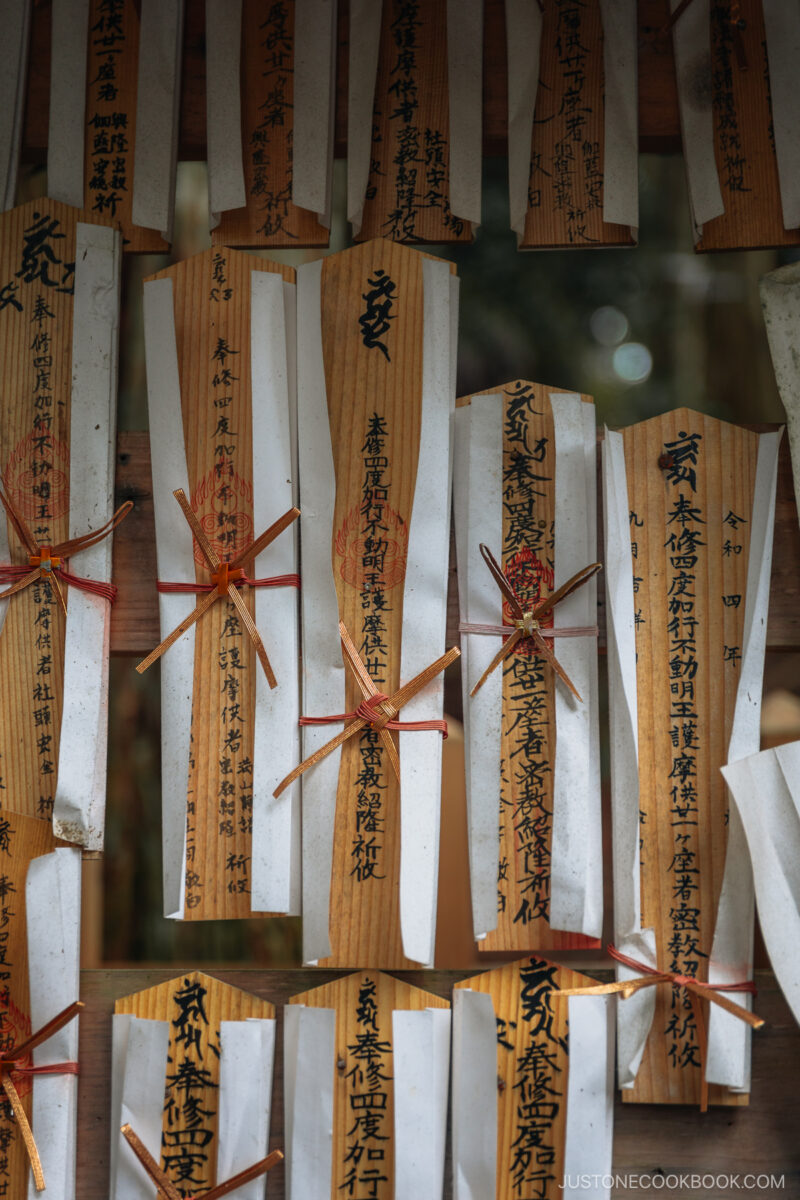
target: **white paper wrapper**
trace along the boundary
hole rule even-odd
[[[796,951],[800,934],[800,741],[754,754],[723,767],[722,771],[744,828],[752,869],[760,925],[773,969],[796,1020],[800,1023],[800,965]]]
[[[382,6],[371,0],[351,0],[349,30],[347,183],[347,217],[352,226],[353,237],[357,237],[361,228],[364,204],[370,171],[374,101],[378,66],[382,13]]]
[[[78,222],[77,229],[72,358],[69,538],[100,528],[112,516],[116,449],[116,405],[121,246],[121,234],[109,228]],[[111,606],[105,599],[71,586],[66,621],[63,702],[53,826],[55,835],[95,852],[103,848],[107,765],[108,685]],[[111,578],[112,540],[112,535],[70,558],[69,572],[80,577],[108,583]]]
[[[792,263],[766,274],[760,281],[760,294],[769,346],[778,389],[786,413],[789,444],[792,463],[795,495],[800,497],[800,357],[797,352],[800,345],[800,264]]]
[[[335,105],[335,76],[337,9],[336,0],[295,0],[295,37],[292,163],[292,204],[314,211],[323,226],[330,227]]]
[[[206,0],[206,117],[210,228],[217,228],[222,212],[244,207],[246,203],[241,124],[241,43],[242,0]]]
[[[265,645],[279,686],[271,690],[260,667],[257,672],[253,780],[253,832],[251,886],[253,910],[300,915],[300,786],[297,781],[276,799],[273,790],[299,761],[299,610],[297,589],[290,587],[256,589],[256,625],[264,631]],[[297,502],[296,391],[294,373],[294,339],[295,288],[276,273],[254,270],[251,274],[251,353],[253,436],[253,490],[254,528],[256,536]],[[259,555],[254,565],[255,579],[298,572],[298,528],[296,522]]]
[[[494,1200],[496,1193],[497,1159],[497,1030],[493,1001],[490,995],[465,989],[453,989],[452,1110],[453,1200]]]
[[[133,185],[132,216],[134,224],[146,228],[159,230],[166,241],[171,242],[174,212],[180,90],[183,44],[183,0],[141,0],[140,36]]]
[[[224,1182],[267,1156],[268,1150],[276,1023],[274,1019],[249,1018],[243,1021],[221,1021],[220,1026],[221,1055],[220,1064],[218,1125],[217,1182]],[[237,1189],[236,1200],[263,1200],[266,1180],[263,1176]]]
[[[52,199],[79,208],[84,208],[84,168],[86,80],[89,27],[89,0],[53,0],[51,24],[51,62],[47,170],[47,194]]]
[[[195,583],[195,572],[192,533],[172,493],[180,487],[190,496],[182,419],[172,280],[162,279],[144,283],[144,327],[158,578],[176,582]],[[195,630],[193,625],[161,658],[162,770],[162,833],[164,916],[174,918],[183,918],[186,845],[186,812],[194,667]],[[165,637],[194,609],[195,597],[192,593],[158,593],[161,636]]]
[[[723,214],[725,210],[715,159],[712,101],[710,7],[710,0],[694,0],[673,25],[673,39],[678,89],[679,110],[684,158],[686,168],[691,212],[697,241],[701,235],[703,223]],[[676,10],[681,0],[670,0],[671,13]]]
[[[145,1020],[128,1014],[113,1014],[112,1019],[112,1064],[114,1072],[112,1084],[111,1139],[111,1183],[110,1200],[157,1200],[157,1190],[120,1131],[123,1124],[129,1124],[156,1162],[160,1162],[164,1097],[163,1084],[166,1074],[170,1027],[168,1021]]]
[[[603,35],[604,77],[604,99],[603,221],[629,226],[635,238],[638,230],[638,43],[636,0],[600,0]]]
[[[526,0],[505,0],[508,67],[508,154],[510,222],[519,240],[523,237],[528,203],[528,188],[530,177],[532,136],[535,105],[538,88],[542,18],[542,13],[537,3]]]
[[[562,1195],[579,1200],[609,1200],[611,1183],[614,1097],[614,1018],[610,997],[596,996],[568,997],[569,1069],[567,1083],[567,1094],[564,1173],[567,1182]],[[589,1188],[569,1183],[587,1176],[592,1180]]]
[[[449,429],[454,400],[452,384],[452,306],[454,296],[448,264],[426,258],[423,262],[424,302],[422,430],[410,526],[403,608],[401,682],[407,681],[442,653],[446,627],[446,593],[449,534]],[[298,360],[298,422],[304,433],[300,443],[303,641],[304,647],[303,709],[310,715],[344,711],[344,673],[338,629],[338,606],[331,567],[332,526],[335,495],[335,481],[321,344],[320,261],[298,269],[298,344],[304,348]],[[401,733],[399,737],[401,769],[401,928],[405,956],[424,963],[432,963],[435,928],[440,803],[441,735],[434,731]],[[341,751],[337,749],[302,777],[304,961],[315,961],[330,953],[328,922],[335,808]],[[443,681],[440,675],[403,708],[403,720],[436,719],[442,715]],[[331,731],[322,725],[303,727],[303,758],[331,739]]]
[[[0,212],[14,207],[16,196],[17,178],[24,112],[27,79],[29,34],[32,0],[0,0],[0,27],[4,31],[0,42]]]
[[[392,1015],[394,1110],[394,1147],[395,1163],[394,1200],[438,1200],[443,1194],[450,1052],[450,1010],[432,1008],[419,1011],[395,1010]]]
[[[336,1046],[336,1010],[287,1005],[284,1009],[284,1094],[285,1112],[286,1200],[326,1200],[330,1195],[332,1166],[334,1065]]]
[[[481,223],[483,60],[483,0],[447,0],[447,43],[449,122],[449,204],[453,215],[471,223],[473,230]]]
[[[61,848],[32,860],[27,873],[25,893],[29,970],[31,1028],[34,1033],[79,997],[81,869],[81,855],[78,849]],[[32,1126],[40,1156],[49,1200],[75,1200],[75,1184],[77,1124],[77,1076],[70,1074],[33,1076],[33,1107]],[[78,1061],[78,1021],[76,1017],[33,1051],[34,1066]],[[29,1171],[28,1198],[32,1200],[39,1195]]]
[[[728,752],[728,764],[756,752],[760,744],[760,717],[770,580],[780,432],[760,435],[750,532],[750,546],[745,603],[745,622],[740,673]],[[728,841],[724,873],[707,976],[712,984],[734,983],[752,978],[754,894],[745,834],[735,806],[729,808]],[[709,1006],[706,1080],[738,1090],[750,1091],[751,1027],[716,1005]],[[752,1008],[752,997],[746,994],[741,999],[744,1007]]]
[[[800,226],[800,145],[796,136],[800,121],[800,93],[796,86],[796,65],[800,57],[800,8],[783,0],[762,0],[769,71],[769,89],[772,123],[779,180],[784,228],[790,231]]]

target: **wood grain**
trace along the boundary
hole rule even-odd
[[[242,0],[241,112],[244,172],[247,201],[246,207],[222,213],[219,225],[212,232],[212,244],[246,248],[327,246],[330,232],[311,211],[297,207],[291,202],[294,77],[294,42],[295,0],[266,6],[258,0]]]
[[[477,944],[481,952],[599,947],[599,940],[551,929],[548,919],[553,800],[553,767],[556,751],[554,672],[523,647],[507,659],[503,671],[503,724],[500,784],[500,837],[497,927]],[[519,596],[532,604],[554,591],[556,462],[551,395],[566,391],[519,379],[473,395],[499,395],[503,413],[503,525],[502,568],[513,583],[516,575]],[[521,764],[549,763],[547,771],[537,773],[536,803],[530,813],[530,791],[525,789]],[[522,459],[536,479],[535,488],[521,492],[518,475],[508,468]],[[532,681],[525,703],[520,703],[515,659],[519,670]],[[522,521],[510,519],[509,505],[525,506],[525,538],[518,535]],[[526,731],[535,725],[537,736],[536,752],[525,751]],[[536,861],[537,887],[530,887],[530,861]],[[457,399],[458,406],[470,403],[472,396]],[[502,547],[489,547],[499,560]],[[592,397],[582,396],[583,402],[593,406]]]
[[[642,927],[655,929],[659,968],[706,979],[727,846],[727,792],[719,769],[727,760],[744,639],[748,563],[758,436],[744,429],[681,409],[623,430],[633,553],[637,664]],[[659,986],[653,1027],[634,1088],[624,1094],[630,1102],[683,1103],[700,1101],[701,1061],[697,1031],[686,993]],[[743,1104],[747,1099],[718,1086],[709,1088],[710,1104]],[[675,457],[673,466],[658,465],[666,454]]]
[[[525,1194],[546,1200],[557,1200],[562,1193],[566,1132],[567,1083],[569,1068],[568,1025],[568,997],[552,997],[553,990],[591,986],[595,980],[537,957],[518,961],[455,984],[455,989],[467,989],[492,996],[497,1028],[497,1200],[514,1200]]]
[[[235,251],[213,248],[153,276],[173,280],[175,324],[191,505],[219,556],[231,559],[264,531],[253,529],[252,484],[253,480],[250,363],[250,278],[252,270],[274,271],[290,282],[294,277],[293,270]],[[250,899],[250,866],[252,835],[252,770],[256,670],[262,669],[231,601],[219,601],[195,625],[195,671],[192,710],[192,751],[187,784],[187,859],[185,919],[251,918]],[[209,583],[209,573],[197,545],[195,551],[197,581]],[[245,598],[252,616],[256,604],[251,588]]]
[[[220,1065],[219,1051],[222,1021],[275,1017],[275,1005],[196,970],[117,1000],[114,1006],[114,1013],[127,1013],[149,1020],[168,1021],[170,1026],[168,1056],[163,1080],[153,1079],[153,1087],[159,1094],[164,1090],[164,1110],[161,1166],[172,1182],[182,1190],[191,1183],[193,1195],[200,1195],[217,1182],[216,1173]],[[198,1125],[211,1136],[207,1145],[202,1144],[200,1155],[188,1179],[169,1163],[169,1156]],[[191,1072],[194,1080],[202,1070],[203,1084],[182,1091],[179,1080],[182,1069]],[[186,1097],[191,1095],[200,1116],[188,1117],[185,1110]]]
[[[354,1161],[353,1150],[358,1141],[350,1097],[359,1088],[354,1078],[356,1073],[363,1070],[363,1060],[358,1057],[359,1038],[365,1031],[363,1021],[359,1021],[359,1010],[368,1004],[371,1018],[369,1028],[377,1045],[387,1048],[380,1054],[381,1090],[387,1097],[382,1111],[380,1136],[389,1139],[381,1145],[382,1157],[363,1161],[361,1170],[377,1170],[387,1181],[360,1184],[358,1189],[370,1188],[362,1194],[374,1195],[377,1200],[390,1200],[393,1195],[394,1164],[393,1141],[394,1117],[394,1091],[392,1080],[393,1011],[450,1007],[440,996],[375,970],[350,975],[292,997],[288,1003],[336,1009],[336,1058],[334,1077],[331,1200],[336,1200],[343,1194],[359,1194],[348,1182],[349,1170]]]
[[[603,191],[605,124],[603,32],[599,0],[587,0],[579,5],[550,4],[543,7],[539,80],[534,117],[527,213],[520,248],[554,247],[627,246],[635,244],[629,227],[603,222]]]

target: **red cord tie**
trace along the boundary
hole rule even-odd
[[[708,1107],[708,1084],[705,1078],[705,1064],[707,1052],[707,1037],[705,1017],[701,1002],[705,1000],[716,1004],[732,1015],[754,1028],[759,1028],[764,1024],[763,1020],[745,1008],[736,1004],[720,993],[729,992],[756,994],[756,986],[751,980],[730,984],[714,984],[681,974],[667,971],[661,971],[620,952],[612,944],[606,949],[613,959],[639,974],[640,978],[580,988],[563,989],[550,994],[560,996],[601,995],[619,994],[626,999],[645,988],[662,984],[678,987],[688,996],[696,1025],[700,1058],[701,1086],[700,1112],[706,1112]]]
[[[147,1174],[165,1200],[184,1200],[183,1195],[155,1160],[130,1125],[126,1123],[120,1130]],[[283,1160],[283,1152],[276,1150],[266,1157],[227,1180],[205,1191],[202,1196],[190,1196],[187,1200],[219,1200],[259,1177]]]
[[[372,680],[344,624],[340,621],[339,627],[345,661],[350,668],[362,693],[362,699],[356,711],[319,717],[300,717],[299,724],[303,726],[349,722],[341,732],[302,762],[279,784],[274,793],[276,798],[297,778],[343,743],[366,727],[374,729],[379,735],[397,779],[400,779],[400,765],[396,746],[389,731],[416,731],[435,730],[447,738],[447,723],[443,720],[417,721],[401,721],[397,719],[400,709],[407,702],[461,654],[455,647],[436,660],[391,696],[379,691]]]
[[[73,555],[96,544],[111,534],[133,507],[132,501],[125,502],[101,528],[76,537],[54,546],[49,544],[38,544],[21,514],[7,493],[0,489],[0,500],[18,537],[28,552],[28,564],[0,564],[0,582],[12,585],[0,593],[0,601],[21,591],[39,579],[46,579],[54,589],[62,610],[66,613],[66,603],[60,584],[62,582],[91,594],[97,595],[113,603],[118,591],[114,584],[84,578],[70,573],[63,564]]]

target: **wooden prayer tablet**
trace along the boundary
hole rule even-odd
[[[284,1010],[285,1046],[284,1071],[287,1141],[287,1175],[293,1195],[301,1177],[312,1195],[333,1197],[348,1195],[391,1200],[400,1177],[407,1181],[401,1193],[440,1200],[442,1194],[449,1069],[450,1006],[446,1000],[377,971],[367,970],[294,996]],[[315,1109],[325,1113],[319,1130],[320,1142],[312,1156],[310,1137],[316,1130]]]
[[[752,978],[752,883],[741,824],[730,805],[720,767],[757,750],[779,434],[757,434],[684,408],[607,435],[604,453],[610,708],[615,890],[615,943],[618,950],[648,967],[722,985]],[[622,1089],[626,1102],[697,1103],[701,1098],[701,1062],[730,1083],[708,1089],[711,1104],[739,1105],[748,1103],[749,1032],[743,1022],[703,1003],[710,1044],[705,1054],[687,990],[662,983],[655,988],[655,1012],[650,1027],[637,998],[619,1002],[621,1085],[633,1080],[633,1026],[650,1032],[634,1085]],[[719,992],[738,1005],[747,1005],[748,996]]]
[[[0,469],[4,494],[16,517],[0,514],[0,592],[18,583],[42,559],[41,575],[0,603],[0,784],[3,808],[51,821],[55,813],[63,835],[93,850],[102,847],[105,788],[105,741],[108,644],[102,633],[109,603],[94,596],[88,598],[99,606],[99,639],[86,645],[80,632],[67,661],[67,675],[78,660],[86,666],[80,687],[93,686],[80,748],[70,741],[63,749],[71,764],[66,808],[59,808],[67,778],[59,754],[63,712],[74,709],[75,693],[64,698],[65,640],[72,636],[59,596],[78,613],[87,602],[61,571],[109,581],[111,543],[105,544],[107,559],[84,571],[84,554],[57,559],[59,544],[104,525],[113,490],[113,455],[109,450],[115,439],[119,261],[118,235],[88,214],[48,200],[35,200],[0,216],[0,379],[3,385],[0,418]],[[70,488],[71,468],[81,481],[81,491]],[[81,756],[77,781],[72,770],[76,748]],[[94,303],[97,289],[108,299],[102,306]],[[32,547],[44,548],[47,554],[33,556]],[[98,804],[91,813],[87,807],[91,796]],[[55,548],[49,576],[50,548]]]
[[[555,1200],[563,1194],[564,1179],[588,1168],[601,1174],[610,1170],[613,1111],[613,1011],[606,997],[570,998],[553,994],[559,989],[595,986],[592,979],[537,957],[518,961],[457,983],[453,993],[452,1143],[454,1173],[471,1185],[468,1195],[495,1195],[498,1200],[512,1200],[524,1196]]]
[[[294,129],[295,53],[295,22],[296,0],[265,6],[257,0],[243,0],[241,19],[241,129],[245,186],[247,202],[245,207],[225,211],[212,234],[213,245],[251,248],[270,247],[298,248],[329,245],[329,229],[320,222],[318,214],[292,203],[292,148]]]
[[[444,243],[472,241],[471,223],[456,217],[450,209],[449,172],[450,168],[447,45],[447,0],[430,0],[423,5],[416,0],[382,0],[382,18],[372,120],[371,161],[358,240],[382,237],[409,243]],[[351,58],[350,72],[360,68]]]
[[[792,59],[783,66],[789,77],[776,87],[770,72],[778,67],[773,52],[786,52],[785,38],[776,33],[777,46],[767,37],[762,0],[742,0],[735,10],[720,4],[710,5],[712,103],[714,154],[725,213],[703,223],[697,251],[749,249],[800,244],[800,212],[795,201],[791,228],[785,228],[776,146],[775,105],[779,103],[779,87],[795,93],[795,67]],[[793,110],[786,114],[790,122],[789,137],[793,140],[796,116]],[[796,163],[789,158],[787,173],[796,172]]]
[[[580,4],[544,4],[541,19],[540,63],[531,139],[527,210],[519,248],[625,246],[636,244],[630,223],[618,224],[604,220],[604,179],[608,167],[606,117],[609,87],[604,68],[604,36],[601,0],[587,0]],[[635,47],[626,69],[634,69]],[[628,115],[635,132],[636,111]],[[627,131],[621,130],[614,133],[623,140]],[[633,208],[636,212],[634,167]]]
[[[172,493],[182,488],[213,553],[229,564],[291,508],[294,482],[293,377],[287,366],[287,335],[294,312],[293,270],[239,252],[214,247],[145,281],[145,324],[159,583],[179,586],[161,594],[162,636],[166,637],[213,589],[210,565]],[[245,578],[238,599],[258,621],[277,687],[269,688],[250,632],[230,596],[216,601],[162,656],[165,913],[188,920],[250,917],[253,898],[253,805],[271,804],[272,789],[293,762],[297,740],[297,586],[294,529],[287,529],[255,561],[244,562]],[[283,841],[283,869],[288,875],[289,845]],[[267,580],[270,586],[253,587],[252,579]],[[288,886],[282,913],[290,908]]]
[[[541,619],[543,628],[583,628],[583,636],[551,636],[544,640],[582,698],[578,700],[528,636],[508,648],[515,615],[481,555],[482,542],[496,560],[524,611],[530,610],[596,560],[596,428],[592,398],[520,379],[457,401],[454,479],[454,515],[458,564],[474,932],[480,951],[558,949],[598,946],[602,928],[602,888],[596,619],[597,583],[591,578]],[[486,678],[483,673],[504,645],[508,655]],[[551,906],[560,916],[551,921]]]
[[[157,1114],[162,1112],[160,1147],[148,1148],[181,1196],[202,1195],[219,1180],[218,1159],[223,1155],[225,1090],[226,1054],[230,1052],[222,1022],[250,1023],[253,1019],[272,1022],[276,1013],[272,1004],[199,972],[191,972],[159,985],[117,1000],[114,1009],[114,1054],[115,1090],[120,1106],[112,1115],[112,1123],[122,1114],[143,1141]],[[112,1129],[112,1188],[133,1160],[133,1152],[118,1137],[118,1129]],[[240,1088],[246,1095],[251,1089],[251,1077],[264,1068],[256,1059],[240,1063]],[[144,1020],[139,1029],[119,1019],[125,1013]],[[139,1036],[148,1040],[149,1058],[135,1050]],[[261,1102],[270,1107],[271,1085]],[[271,1063],[265,1072],[271,1084]],[[161,1030],[149,1023],[164,1022]],[[274,1041],[274,1024],[269,1035]]]
[[[449,425],[453,402],[451,339],[455,324],[451,265],[388,241],[372,241],[298,270],[298,419],[300,438],[304,719],[331,718],[330,723],[303,728],[304,760],[338,734],[364,697],[351,665],[343,665],[340,620],[360,656],[361,669],[387,698],[439,659],[445,649],[448,524]],[[442,732],[431,727],[398,733],[368,728],[306,770],[302,777],[304,958],[337,967],[368,962],[393,969],[433,960]],[[439,672],[399,713],[399,721],[441,721],[442,677]],[[387,735],[398,747],[403,797],[385,745]]]
[[[88,48],[86,76],[85,206],[96,214],[114,219],[123,231],[123,250],[135,253],[164,253],[170,246],[158,231],[134,225],[132,217],[134,162],[136,130],[141,5],[133,0],[90,0],[88,19]]]

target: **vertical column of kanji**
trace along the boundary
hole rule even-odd
[[[0,374],[3,404],[0,420],[0,468],[4,489],[40,547],[54,545],[68,537],[70,404],[76,210],[47,200],[31,202],[0,217]],[[0,800],[4,808],[50,819],[55,791],[61,708],[65,617],[52,581],[42,576],[9,600],[0,638],[0,701],[3,711],[0,733]],[[29,565],[30,552],[8,522],[7,537],[12,565]]]

